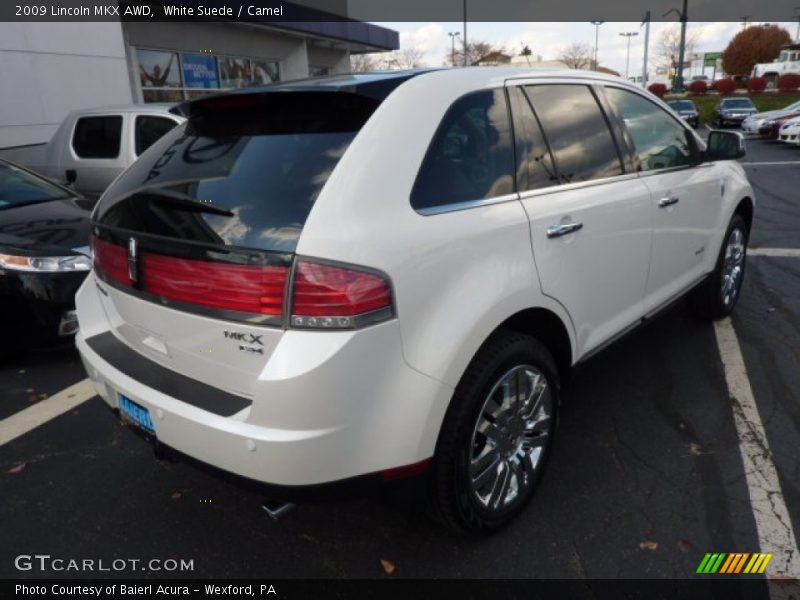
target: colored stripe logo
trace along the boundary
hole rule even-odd
[[[707,553],[704,557],[697,569],[696,573],[701,574],[737,574],[741,573],[750,574],[763,574],[767,566],[773,557],[773,553]]]

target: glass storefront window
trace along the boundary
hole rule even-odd
[[[147,103],[158,102],[176,103],[214,92],[240,88],[254,84],[265,84],[281,80],[279,61],[232,56],[219,56],[210,54],[184,53],[139,48],[136,52],[138,60],[143,101]]]

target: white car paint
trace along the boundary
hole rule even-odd
[[[300,235],[297,255],[375,268],[391,278],[397,318],[355,331],[301,331],[222,321],[161,306],[109,287],[91,273],[77,295],[78,347],[89,374],[106,403],[116,408],[120,392],[151,411],[160,441],[209,464],[259,481],[287,485],[318,484],[413,464],[432,456],[452,392],[482,343],[509,318],[530,308],[546,311],[558,319],[570,337],[569,364],[575,364],[695,284],[713,270],[727,225],[740,201],[755,198],[741,167],[732,161],[715,162],[688,169],[630,173],[611,179],[563,185],[425,216],[411,207],[408,199],[421,164],[444,113],[460,96],[479,89],[496,89],[522,81],[612,84],[642,95],[634,85],[595,73],[478,68],[434,71],[404,82],[383,101],[349,146],[320,193]],[[230,417],[220,417],[144,385],[107,363],[85,341],[107,331],[152,362],[208,385],[252,400],[252,406]],[[248,357],[221,339],[227,327],[264,336],[264,355]],[[552,240],[542,233],[548,226],[580,219],[583,230]],[[657,204],[666,195],[678,195],[681,201],[665,211]],[[646,96],[672,115],[664,103]]]

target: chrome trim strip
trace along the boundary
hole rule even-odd
[[[622,175],[573,183],[557,185],[521,192],[519,195],[522,200],[533,197],[555,192],[559,192],[598,186],[633,179],[638,177],[639,173],[627,173]]]
[[[418,214],[425,216],[429,216],[471,209],[479,207],[507,202],[519,199],[519,194],[513,193],[486,199],[476,200],[471,200],[453,203],[437,206],[418,209],[415,209]]]

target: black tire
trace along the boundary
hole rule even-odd
[[[733,217],[726,231],[717,260],[715,269],[704,282],[694,289],[690,297],[690,305],[695,315],[703,320],[716,320],[730,315],[735,307],[741,292],[746,268],[746,257],[749,234],[746,222],[741,215],[737,213]],[[735,285],[727,294],[723,294],[723,283],[726,277],[726,256],[729,244],[736,235],[740,235],[743,246],[739,272]]]
[[[434,517],[452,530],[461,533],[490,534],[508,524],[530,501],[540,479],[552,447],[560,395],[558,373],[555,361],[547,348],[531,336],[511,331],[500,330],[485,342],[470,364],[455,391],[441,429],[431,471],[429,504]],[[498,410],[495,423],[499,428],[488,437],[479,432],[479,424],[487,424],[488,418],[495,419],[488,411],[490,393],[494,401],[507,387],[497,387],[504,376],[509,376],[523,390],[514,397],[528,397],[516,409]],[[472,487],[482,477],[471,478],[472,461],[491,459],[496,455],[498,463],[480,472],[487,474],[504,472],[501,488],[488,484],[491,489],[487,504],[482,503],[479,492]],[[504,506],[492,506],[495,490],[507,490],[498,501]],[[491,447],[483,459],[473,456],[480,444],[486,450]],[[497,431],[507,430],[502,442],[497,442]],[[538,382],[546,382],[547,390],[539,394]],[[533,406],[530,416],[523,416],[523,408]],[[534,446],[526,456],[526,444]],[[541,375],[542,379],[532,379],[536,375]],[[542,429],[537,435],[532,429]]]

